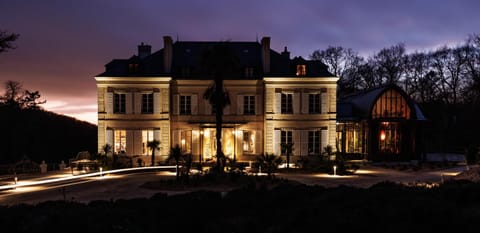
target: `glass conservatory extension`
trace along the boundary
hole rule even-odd
[[[418,107],[401,89],[396,86],[390,86],[376,89],[356,95],[348,97],[343,100],[342,105],[338,111],[337,136],[337,149],[348,159],[385,160],[392,160],[396,161],[414,159],[419,156],[420,149],[418,143],[422,139],[419,139],[419,135],[418,120],[424,120],[423,115]]]

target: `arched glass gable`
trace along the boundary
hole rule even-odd
[[[410,119],[411,114],[411,110],[406,100],[397,90],[391,89],[384,92],[377,100],[373,108],[372,113],[372,119],[379,118],[397,118]]]

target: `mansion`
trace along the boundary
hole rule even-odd
[[[320,155],[328,144],[342,153],[352,154],[363,159],[382,159],[382,151],[393,157],[408,153],[409,158],[416,153],[415,128],[417,116],[423,117],[418,107],[398,88],[385,87],[372,93],[347,98],[338,104],[342,107],[341,118],[337,118],[337,78],[330,73],[327,66],[319,61],[306,60],[301,57],[291,58],[287,48],[280,52],[270,49],[270,37],[263,37],[260,42],[200,42],[172,41],[171,37],[165,35],[163,48],[152,53],[151,46],[142,43],[138,47],[138,53],[127,59],[115,59],[108,63],[104,72],[96,76],[98,96],[98,152],[106,144],[112,145],[113,152],[147,160],[152,153],[147,147],[147,141],[160,140],[160,149],[155,153],[157,161],[165,161],[172,147],[179,145],[185,153],[191,154],[194,161],[209,161],[213,159],[216,151],[215,107],[203,97],[206,90],[215,81],[205,70],[205,51],[222,43],[229,47],[238,64],[232,75],[224,79],[223,84],[231,103],[223,110],[222,147],[225,156],[239,161],[253,161],[257,155],[265,153],[281,154],[280,143],[294,143],[293,162],[302,156]],[[361,108],[367,112],[356,111]],[[368,157],[372,153],[377,155]]]
[[[138,54],[128,59],[115,59],[108,63],[104,72],[95,77],[98,91],[98,152],[106,144],[112,145],[115,153],[123,153],[129,156],[147,156],[151,154],[146,143],[154,139],[160,141],[160,148],[156,155],[156,161],[161,161],[167,158],[170,148],[178,144],[184,152],[192,154],[194,161],[207,161],[212,159],[216,150],[215,107],[202,97],[214,80],[206,75],[202,66],[202,55],[206,49],[220,43],[226,43],[237,59],[239,68],[234,76],[224,79],[224,88],[229,93],[230,103],[223,112],[222,146],[225,156],[241,161],[253,161],[257,155],[267,152],[280,155],[280,143],[294,143],[293,156],[319,155],[324,147],[328,145],[334,146],[336,142],[336,98],[337,78],[327,71],[327,66],[319,61],[310,61],[299,57],[291,58],[287,48],[280,53],[270,49],[270,37],[261,38],[261,42],[173,42],[170,36],[164,36],[164,48],[152,53],[151,46],[142,43],[138,48]]]

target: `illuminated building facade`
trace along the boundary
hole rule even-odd
[[[149,45],[142,44],[138,46],[138,54],[128,59],[115,59],[106,65],[106,71],[96,77],[98,93],[98,149],[100,153],[105,144],[112,144],[114,152],[147,160],[151,152],[146,148],[147,142],[155,139],[160,141],[160,150],[156,153],[158,162],[167,158],[170,148],[178,144],[184,152],[192,154],[195,161],[207,161],[212,160],[216,150],[215,107],[202,97],[207,88],[214,80],[204,72],[202,65],[202,55],[206,49],[220,43],[228,44],[238,62],[238,68],[231,77],[225,77],[224,87],[229,94],[230,104],[223,111],[222,147],[226,156],[242,161],[253,161],[257,155],[267,152],[281,155],[280,143],[294,143],[293,156],[319,155],[324,147],[336,144],[336,98],[337,78],[327,71],[327,66],[319,61],[310,61],[299,57],[291,58],[287,49],[280,53],[270,49],[270,37],[265,37],[259,42],[173,42],[170,37],[164,36],[164,48],[152,53]]]
[[[397,86],[393,85],[389,85],[369,90],[349,96],[339,100],[337,118],[337,149],[345,155],[347,159],[365,159],[373,161],[396,161],[419,160],[423,152],[424,144],[422,134],[422,124],[426,119],[417,104],[409,98],[407,94]]]

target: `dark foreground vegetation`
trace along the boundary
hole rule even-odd
[[[407,187],[391,183],[381,183],[366,189],[348,187],[328,188],[288,184],[280,185],[270,190],[265,187],[251,186],[236,190],[224,195],[210,191],[201,191],[175,196],[170,196],[160,193],[149,199],[142,199],[107,201],[94,201],[88,204],[58,201],[41,203],[35,206],[21,205],[10,207],[0,207],[0,221],[2,232],[383,232],[478,232],[477,220],[480,216],[480,183],[458,182],[448,183],[432,189]]]

